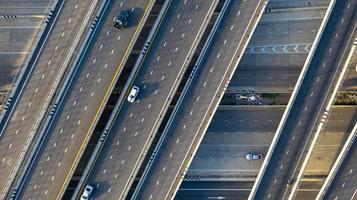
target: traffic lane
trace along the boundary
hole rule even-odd
[[[258,25],[248,46],[270,45],[283,44],[299,44],[312,43],[316,35],[318,30],[319,24],[321,24],[322,19],[311,18],[310,20],[308,15],[305,19],[291,18],[285,21],[260,21]],[[280,13],[278,11],[277,15]]]
[[[183,181],[180,188],[177,193],[174,200],[185,200],[189,199],[196,200],[196,199],[201,200],[213,199],[236,200],[237,198],[244,199],[248,198],[249,193],[252,186],[253,186],[253,182],[245,181]]]
[[[243,145],[233,145],[217,144],[213,145],[201,144],[192,163],[191,164],[187,173],[186,176],[187,177],[191,176],[203,178],[242,178],[240,177],[249,178],[254,178],[256,177],[263,162],[263,159],[254,161],[250,161],[246,159],[246,153],[259,153],[265,155],[269,148],[269,143],[273,137],[268,137],[266,144],[256,144],[253,138],[250,143]]]
[[[182,184],[174,200],[185,200],[190,199],[194,200],[199,199],[205,200],[210,199],[230,199],[234,200],[239,199],[247,199],[250,191],[253,186],[253,182],[245,181],[203,181],[193,181],[185,180]],[[302,189],[296,199],[301,200],[314,199],[318,191],[317,187],[318,188],[321,182],[315,182],[305,181],[301,184],[306,189]]]
[[[79,151],[83,148],[80,144],[84,143],[88,137],[88,132],[101,103],[110,85],[119,73],[124,55],[128,56],[127,52],[131,41],[139,23],[149,2],[140,0],[126,2],[111,2],[101,24],[100,31],[96,34],[96,38],[72,84],[67,96],[61,107],[51,128],[49,137],[45,143],[38,157],[36,166],[32,170],[29,180],[26,185],[26,189],[23,193],[24,197],[42,198],[37,194],[42,192],[48,188],[51,188],[52,193],[57,195],[62,186],[69,177],[67,177]],[[113,19],[117,16],[120,10],[134,8],[131,13],[127,28],[120,30],[115,29]],[[47,158],[51,158],[51,163],[43,162]],[[47,174],[44,178],[42,174]]]
[[[356,141],[355,139],[351,147],[343,161],[334,178],[323,199],[352,199],[356,198],[357,184],[356,179],[357,181],[357,173],[355,172],[357,167],[356,156],[357,158],[357,146]]]
[[[268,92],[272,91],[283,92],[287,92],[292,91],[297,80],[307,55],[306,53],[280,53],[275,53],[254,54],[246,53],[244,54],[238,68],[234,74],[230,83],[229,87],[240,90],[255,90],[263,92],[267,91]]]
[[[290,186],[277,188],[275,184],[281,186],[286,185],[291,178],[296,175],[294,170],[298,170],[295,166],[300,163],[302,154],[305,150],[301,147],[306,145],[309,140],[310,134],[313,128],[315,119],[320,115],[320,109],[324,104],[327,93],[332,94],[329,90],[330,83],[334,80],[334,75],[340,64],[340,60],[342,60],[344,51],[347,47],[347,38],[351,33],[351,29],[346,29],[351,23],[350,17],[354,10],[349,8],[350,1],[340,2],[336,3],[326,29],[321,38],[320,43],[317,48],[315,53],[292,108],[290,113],[294,113],[294,117],[290,114],[283,128],[282,132],[272,156],[254,198],[259,199],[268,197],[273,198],[284,198],[287,193],[291,188]],[[342,23],[339,21],[346,17],[350,19]],[[336,35],[342,35],[342,37],[336,37]],[[340,50],[337,54],[335,49]],[[330,44],[325,46],[320,44]],[[340,30],[344,30],[341,34]],[[297,157],[300,159],[293,159]]]
[[[321,22],[321,19],[307,19],[309,18],[301,20],[292,20],[267,22],[261,21],[258,25],[248,46],[252,48],[258,45],[258,51],[262,50],[260,48],[266,48],[267,53],[253,53],[248,49],[244,55],[231,81],[230,86],[232,88],[242,90],[275,91],[279,92],[286,91],[292,91],[311,46],[314,38],[316,36],[318,27]]]
[[[8,180],[10,174],[14,167],[16,162],[22,162],[22,158],[19,156],[22,150],[27,152],[26,141],[31,139],[33,136],[30,131],[43,104],[50,90],[58,71],[60,70],[64,58],[68,52],[69,48],[73,41],[73,35],[78,31],[74,28],[79,26],[82,21],[82,17],[89,7],[85,1],[67,1],[64,6],[45,44],[37,62],[22,93],[19,97],[19,100],[4,131],[0,144],[0,158],[4,161],[0,163],[1,170],[0,177],[3,180]],[[4,188],[4,184],[8,181],[3,181],[0,186]],[[78,8],[74,8],[76,4]]]
[[[142,155],[142,149],[147,147],[151,133],[162,110],[166,110],[168,105],[163,108],[165,100],[173,93],[173,87],[177,80],[179,75],[185,68],[187,57],[189,53],[193,53],[191,49],[204,21],[208,18],[207,15],[212,13],[216,1],[207,1],[203,1],[172,2],[143,63],[135,79],[135,84],[142,88],[137,101],[131,104],[125,102],[122,107],[119,115],[116,119],[113,127],[97,160],[88,182],[96,186],[95,198],[118,198],[126,189],[128,184],[132,181],[130,177],[133,169],[138,164],[137,161]]]
[[[31,17],[39,17],[42,15],[49,14],[47,13],[49,6],[49,4],[53,2],[49,0],[34,0],[30,1],[18,0],[7,1],[1,0],[2,5],[0,8],[0,12],[2,13],[11,14],[9,13],[14,14],[18,17],[17,19],[21,16],[25,15],[29,15]]]
[[[233,1],[227,7],[226,15],[222,19],[222,21],[216,31],[217,35],[215,35],[202,63],[199,64],[196,73],[185,94],[182,100],[186,104],[179,104],[179,107],[167,129],[165,136],[160,145],[160,149],[155,156],[148,172],[143,179],[141,187],[137,192],[136,198],[141,199],[148,198],[161,199],[173,197],[180,183],[180,179],[184,172],[182,170],[187,163],[183,164],[194,140],[197,132],[200,126],[202,117],[205,116],[213,97],[218,93],[219,87],[226,76],[229,76],[229,71],[235,64],[238,54],[235,52],[243,51],[244,45],[243,37],[246,37],[247,27],[251,28],[252,23],[256,22],[256,16],[265,5],[265,1],[253,1],[241,2]],[[211,48],[213,46],[218,48]]]
[[[277,126],[281,118],[286,107],[284,106],[269,106],[265,107],[253,106],[219,106],[208,128],[206,137],[214,137],[213,133],[228,133],[228,134],[252,132],[272,132],[276,131]],[[334,133],[349,133],[352,129],[354,124],[357,120],[357,106],[333,106],[324,131],[325,134]],[[261,127],[265,127],[262,130]],[[235,143],[240,141],[234,141]]]
[[[261,153],[264,157],[267,152],[274,135],[274,131],[270,132],[257,132],[241,132],[237,133],[231,132],[225,132],[207,133],[204,138],[193,160],[187,173],[187,176],[198,177],[219,177],[234,178],[243,176],[248,177],[257,176],[262,163],[261,161],[256,162],[246,160],[244,156],[248,153]],[[327,176],[335,160],[338,155],[338,151],[342,148],[345,133],[335,132],[337,133],[325,133],[320,136],[318,143],[314,149],[304,175],[307,176]]]
[[[278,124],[278,120],[281,118],[285,109],[285,106],[278,106],[266,107],[262,108],[257,106],[253,107],[227,106],[219,106],[208,128],[207,132],[243,132],[247,131],[254,132],[274,131]]]
[[[22,68],[24,60],[33,46],[33,39],[36,34],[38,34],[39,29],[41,26],[41,18],[21,19],[23,18],[15,20],[10,27],[2,19],[0,22],[0,51],[5,53],[0,54],[0,92],[7,94],[11,90],[13,86],[11,84],[19,73]],[[5,103],[0,100],[0,104]]]
[[[287,1],[273,0],[271,1],[270,1],[267,7],[267,9],[269,9],[276,8],[274,9],[283,8],[297,8],[304,7],[309,6],[307,7],[316,6],[328,6],[329,1],[327,0],[310,0],[292,1]]]

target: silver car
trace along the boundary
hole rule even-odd
[[[127,98],[127,99],[130,103],[134,102],[137,97],[139,93],[140,89],[138,86],[133,86]]]
[[[81,196],[80,200],[88,200],[90,198],[93,191],[93,186],[89,185],[87,185]]]
[[[263,155],[259,153],[247,153],[246,155],[246,159],[249,160],[259,160],[263,158]]]

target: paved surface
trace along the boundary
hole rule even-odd
[[[282,7],[270,1],[268,5],[272,12],[264,13],[257,27],[242,59],[232,79],[228,90],[252,90],[258,92],[291,92],[294,87],[312,44],[327,7],[306,6],[307,2],[303,8],[307,10],[303,10],[296,8],[294,9],[288,6]],[[286,1],[289,2],[298,2],[296,1]],[[327,1],[324,5],[328,5]]]
[[[233,179],[244,178],[255,178],[257,175],[262,164],[262,161],[247,161],[244,156],[249,152],[258,152],[264,155],[267,153],[270,144],[278,125],[284,111],[285,107],[260,107],[236,107],[218,108],[194,158],[186,175],[188,177],[213,178]],[[306,177],[322,177],[327,176],[346,138],[347,133],[352,130],[353,124],[357,122],[357,107],[333,107],[332,113],[324,131],[321,135],[311,157],[311,161],[308,165],[305,174]]]
[[[230,77],[239,61],[239,57],[243,54],[245,46],[248,43],[247,36],[252,33],[259,18],[257,18],[264,9],[266,2],[264,1],[254,0],[256,1],[231,1],[218,27],[210,45],[203,59],[202,63],[198,64],[196,73],[186,92],[181,95],[184,95],[181,103],[177,103],[172,120],[167,126],[164,138],[148,172],[142,179],[142,185],[138,188],[136,199],[169,199],[174,197],[181,182],[181,178],[187,170],[181,172],[190,162],[200,142],[200,138],[205,132],[211,118],[205,118],[214,114],[220,100],[221,99],[216,97],[224,92],[224,84],[229,83],[226,77]],[[211,101],[217,101],[217,103]]]
[[[175,198],[175,200],[220,200],[228,200],[247,199],[250,191],[253,186],[254,182],[250,181],[184,181]],[[310,200],[314,199],[314,194],[318,192],[319,187],[321,186],[321,182],[317,181],[304,181],[301,186],[302,188],[301,190],[303,194],[299,197],[296,198],[296,200]]]
[[[83,17],[88,10],[91,4],[84,0],[80,1],[70,0],[65,3],[57,20],[42,50],[31,74],[20,96],[14,98],[19,98],[17,103],[7,125],[4,130],[0,143],[0,166],[1,170],[0,175],[0,179],[3,180],[0,185],[2,192],[4,192],[4,185],[10,183],[12,180],[11,174],[16,174],[17,168],[23,161],[23,155],[27,152],[32,140],[35,135],[34,125],[38,118],[47,98],[51,97],[50,91],[55,83],[55,80],[58,75],[59,71],[68,66],[63,66],[64,60],[69,52],[78,30],[76,27],[80,27],[83,21]]]
[[[357,184],[356,179],[357,181],[357,175],[355,171],[356,171],[357,167],[356,159],[357,155],[357,143],[355,139],[354,138],[354,142],[353,142],[351,147],[343,160],[341,165],[332,181],[330,186],[328,187],[323,199],[349,199],[353,200],[353,199],[357,198]],[[357,134],[355,133],[350,133],[353,134]]]
[[[39,28],[43,25],[41,22],[47,15],[49,11],[49,7],[51,0],[35,0],[30,2],[22,0],[12,0],[14,1],[1,0],[0,3],[0,93],[6,94],[12,87],[11,83],[13,82],[24,63],[24,59],[28,56],[30,48],[34,45],[33,41],[38,32]],[[12,16],[17,18],[3,18]],[[0,97],[0,105],[2,101]]]
[[[190,182],[184,181],[176,195],[176,199],[205,199],[216,196],[233,197],[241,199],[247,198],[254,183],[247,185],[242,182],[245,179],[254,179],[257,175],[262,163],[261,161],[247,161],[244,157],[245,153],[251,151],[266,154],[285,107],[248,107],[244,108],[238,107],[219,107],[212,121],[193,161],[186,175],[187,179],[195,179],[199,178],[200,182]],[[320,135],[319,141],[312,155],[313,162],[308,165],[306,170],[309,177],[318,177],[327,175],[338,154],[338,150],[344,145],[345,133],[350,131],[357,119],[355,116],[357,112],[357,107],[333,107],[332,112],[323,134]],[[303,181],[296,198],[298,200],[315,199],[324,179],[317,181],[309,182]],[[228,182],[233,185],[233,189],[221,182],[225,180],[232,180]],[[209,185],[201,181],[208,180],[212,180]],[[239,179],[242,184],[237,183]]]
[[[206,22],[213,13],[217,1],[197,0],[199,1],[172,1],[158,31],[135,79],[134,84],[142,88],[137,101],[133,103],[124,102],[102,149],[97,158],[96,163],[87,182],[95,186],[94,198],[99,199],[112,199],[125,198],[127,192],[139,168],[154,135],[159,125],[161,120],[160,116],[164,116],[168,106],[167,99],[172,97],[175,93],[175,89],[181,78],[181,73],[185,71],[191,56],[194,52],[194,45],[196,37],[204,31]]]
[[[64,191],[79,159],[82,151],[85,147],[91,134],[91,129],[102,108],[106,99],[110,94],[116,79],[119,75],[135,41],[145,21],[144,16],[150,11],[153,1],[136,0],[134,1],[113,1],[109,4],[100,24],[100,31],[97,32],[91,48],[86,54],[82,65],[73,81],[65,99],[61,105],[52,125],[47,131],[47,137],[41,148],[27,179],[21,194],[23,199],[52,199]],[[117,30],[113,25],[113,19],[121,9],[128,9],[135,8],[131,12],[128,28]]]
[[[232,200],[243,199],[247,199],[250,190],[255,182],[249,181],[242,181],[238,182],[232,181],[184,181],[181,186],[176,195],[175,200],[219,200],[221,197],[221,200]]]
[[[330,20],[328,22],[325,30],[322,35],[320,42],[312,59],[300,89],[294,102],[287,120],[282,129],[281,133],[265,171],[254,195],[254,199],[282,199],[287,198],[294,184],[288,184],[289,180],[295,180],[299,172],[303,160],[309,147],[311,133],[316,131],[315,123],[318,119],[318,125],[323,113],[322,109],[326,107],[327,102],[325,100],[330,98],[332,93],[330,89],[330,85],[335,82],[338,76],[335,76],[340,69],[345,55],[344,54],[348,47],[350,36],[354,32],[355,24],[356,12],[356,2],[347,0],[345,1],[337,1],[331,14]]]

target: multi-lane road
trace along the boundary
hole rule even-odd
[[[38,37],[41,29],[44,26],[41,26],[48,14],[52,2],[49,0],[43,1],[41,0],[25,2],[22,0],[14,0],[12,1],[1,1],[0,12],[2,16],[0,23],[1,34],[0,35],[0,94],[4,98],[12,88],[15,85],[13,84],[22,68],[26,62],[27,58],[31,56],[32,49],[36,46]],[[5,103],[0,95],[0,114],[2,111],[1,104]]]
[[[336,1],[330,17],[327,22],[326,27],[322,33],[320,41],[312,58],[297,94],[296,99],[292,102],[292,106],[286,121],[282,123],[280,134],[274,147],[273,145],[271,157],[266,158],[268,162],[265,167],[263,166],[261,175],[258,179],[250,197],[253,199],[283,199],[290,198],[295,195],[292,191],[298,183],[298,175],[303,169],[303,161],[311,144],[312,135],[316,132],[317,126],[324,115],[328,100],[332,95],[331,85],[336,82],[342,67],[346,59],[345,53],[349,47],[356,23],[356,2],[349,0],[344,1]]]
[[[138,199],[170,199],[174,197],[203,136],[215,111],[227,85],[238,64],[243,53],[266,5],[266,1],[254,0],[256,1],[226,1],[223,9],[212,31],[213,36],[209,38],[198,60],[187,84],[185,87],[164,131],[162,138],[153,156],[154,157],[145,171],[133,198]]]
[[[170,4],[160,25],[144,60],[140,63],[140,67],[133,83],[141,88],[138,98],[134,103],[122,102],[121,106],[103,146],[89,175],[87,183],[94,185],[95,189],[94,198],[99,199],[124,199],[129,190],[139,168],[154,137],[162,119],[167,110],[173,96],[205,29],[214,11],[218,1],[214,1],[198,0],[199,1],[170,1]]]
[[[118,77],[122,70],[132,48],[155,1],[134,0],[129,2],[121,1],[108,1],[104,5],[104,9],[97,25],[100,29],[95,35],[90,48],[83,58],[80,67],[71,81],[64,99],[60,104],[58,111],[45,132],[46,137],[39,147],[32,164],[32,168],[29,169],[20,189],[20,198],[43,199],[61,198],[84,149],[93,131],[94,127],[115,84]],[[117,15],[120,10],[129,10],[130,14],[129,22],[127,28],[121,30],[115,29],[113,20]]]
[[[230,83],[228,90],[244,90],[260,92],[291,92],[293,89],[308,53],[310,51],[313,40],[317,33],[318,28],[321,23],[326,7],[317,7],[313,6],[308,9],[303,9],[309,7],[293,7],[287,6],[283,8],[279,6],[277,8],[272,0],[267,5],[271,11],[264,13],[257,27],[242,59]]]
[[[352,130],[350,137],[352,139],[346,143],[346,149],[343,150],[339,158],[336,162],[336,168],[331,169],[330,175],[325,184],[326,186],[321,189],[319,199],[355,199],[357,196],[357,184],[356,180],[357,176],[355,171],[357,166],[356,161],[357,151],[356,132],[356,128]],[[357,122],[355,126],[357,127]]]
[[[218,196],[231,197],[239,191],[240,196],[235,196],[241,199],[247,198],[253,185],[253,181],[257,175],[262,164],[262,160],[258,161],[246,161],[245,154],[249,152],[257,152],[265,155],[268,150],[270,144],[285,108],[285,106],[275,107],[263,107],[259,106],[253,107],[227,106],[229,107],[219,107],[191,164],[185,179],[178,192],[175,198],[203,199],[208,196]],[[350,125],[356,122],[355,116],[357,108],[351,106],[333,107],[333,112],[323,133],[320,138],[312,157],[313,162],[307,166],[308,177],[304,179],[302,187],[299,188],[297,199],[314,199],[331,167],[336,157],[337,151],[343,144],[346,132],[350,132]],[[224,184],[221,186],[222,181],[228,181],[233,185],[235,185],[234,190],[230,187]],[[236,182],[242,182],[250,180],[251,184],[247,187]],[[210,182],[210,186],[204,183],[201,187],[201,182],[206,180]],[[313,183],[312,187],[308,187],[307,182]],[[195,183],[187,185],[188,180]],[[209,189],[213,189],[210,191],[199,189]]]
[[[14,97],[12,102],[13,106],[5,112],[1,122],[0,133],[1,137],[0,146],[0,164],[1,170],[0,175],[1,181],[1,197],[6,194],[18,173],[36,134],[38,128],[55,92],[65,71],[68,67],[73,56],[74,51],[78,49],[78,45],[85,31],[89,29],[88,24],[93,17],[91,13],[95,10],[96,5],[85,0],[79,1],[69,0],[71,1],[58,1],[56,9],[52,16],[50,27],[44,34],[47,37],[41,41],[39,45],[40,51],[34,55],[34,58],[27,68],[32,69],[23,76],[23,81],[13,90],[18,91]]]

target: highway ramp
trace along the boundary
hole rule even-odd
[[[37,135],[38,128],[54,94],[60,82],[65,71],[69,66],[74,50],[78,49],[78,45],[87,24],[92,17],[93,5],[84,0],[77,1],[73,0],[65,1],[59,0],[55,9],[55,12],[51,11],[52,15],[48,29],[43,33],[45,37],[39,42],[38,46],[39,50],[35,53],[24,74],[22,78],[19,78],[18,86],[14,90],[16,95],[12,97],[12,107],[5,112],[0,125],[0,158],[3,162],[0,162],[0,180],[1,178],[0,189],[1,193],[0,198],[4,197],[13,183],[25,159],[34,139]]]
[[[205,0],[189,1],[173,1],[169,0],[170,4],[143,61],[140,63],[140,67],[132,84],[141,87],[138,99],[133,104],[126,101],[120,102],[120,108],[115,118],[101,150],[97,156],[93,167],[86,182],[95,186],[94,199],[125,199],[126,196],[155,135],[174,95],[177,88],[214,11],[218,2],[217,0],[209,1]]]
[[[357,176],[355,172],[357,165],[356,161],[357,151],[357,144],[356,140],[357,132],[357,124],[355,124],[355,128],[351,131],[350,136],[350,140],[347,141],[345,145],[346,145],[341,152],[340,155],[330,173],[328,179],[327,177],[326,182],[322,188],[317,199],[349,199],[353,200],[353,199],[357,198],[357,184],[356,180]]]
[[[299,182],[298,174],[304,170],[303,160],[310,151],[312,144],[312,135],[319,133],[317,127],[320,123],[324,123],[323,119],[329,114],[326,109],[328,101],[332,95],[331,85],[335,85],[347,57],[345,53],[349,47],[351,36],[354,31],[356,22],[356,2],[351,0],[346,0],[342,1],[336,1],[326,25],[322,32],[319,44],[317,44],[315,52],[311,56],[311,60],[306,62],[308,65],[307,71],[302,78],[301,86],[297,87],[296,94],[296,98],[291,101],[291,108],[287,114],[286,118],[283,118],[276,133],[276,141],[269,151],[266,159],[261,170],[249,199],[291,199],[295,194],[294,190]]]
[[[215,112],[226,88],[241,58],[267,3],[265,0],[252,0],[250,1],[226,1],[208,40],[194,68],[169,121],[149,163],[133,196],[132,199],[170,199],[174,198],[177,191],[183,178]]]
[[[84,56],[78,70],[69,85],[70,85],[52,121],[45,131],[45,137],[44,141],[38,149],[37,156],[33,159],[32,168],[28,170],[27,174],[23,182],[23,186],[20,190],[21,198],[28,199],[49,199],[60,198],[63,194],[79,160],[93,131],[94,127],[121,72],[135,42],[155,1],[137,0],[128,2],[120,1],[108,1],[105,3],[103,16],[99,16],[99,20],[97,25],[98,29],[94,36],[91,46]],[[128,9],[131,13],[127,28],[119,30],[114,27],[113,19],[121,9]]]

